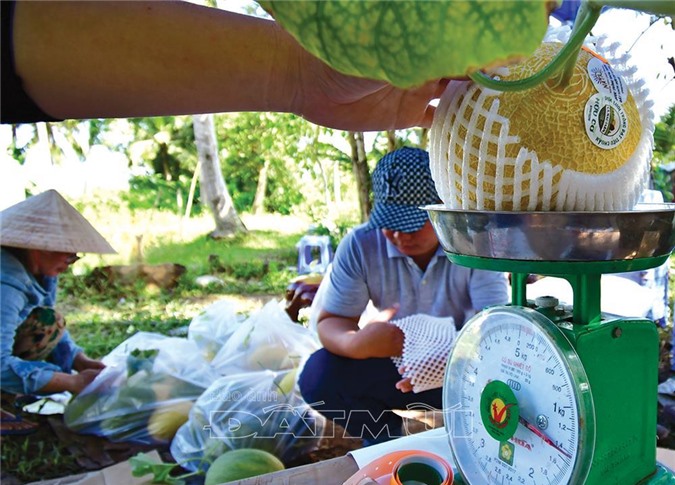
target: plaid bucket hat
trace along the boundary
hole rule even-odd
[[[387,154],[381,158],[372,174],[372,182],[375,204],[367,225],[369,229],[382,228],[409,233],[420,230],[428,219],[428,213],[419,206],[439,203],[440,199],[438,195],[430,172],[428,152],[418,148],[404,147]]]

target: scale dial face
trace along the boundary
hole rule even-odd
[[[590,387],[583,367],[573,347],[559,328],[545,316],[531,309],[519,307],[496,307],[485,310],[469,320],[458,336],[450,355],[443,390],[443,402],[446,415],[446,426],[455,463],[468,484],[576,484],[584,482],[591,465],[595,436],[595,421]]]

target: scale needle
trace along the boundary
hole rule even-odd
[[[541,439],[547,444],[551,446],[559,452],[568,458],[572,460],[572,455],[559,446],[554,442],[539,429],[521,416],[519,418],[519,422]]]

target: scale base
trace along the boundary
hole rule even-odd
[[[655,324],[648,320],[609,319],[596,324],[584,325],[575,325],[570,328],[560,327],[572,343],[582,362],[590,383],[595,410],[596,426],[596,440],[592,464],[585,484],[626,484],[641,483],[655,472],[656,458],[657,395],[654,391],[658,384],[659,339]]]
[[[667,467],[657,462],[655,472],[644,480],[643,480],[634,484],[636,485],[675,485],[675,472]],[[470,485],[465,481],[456,467],[453,467],[454,477],[453,485]]]

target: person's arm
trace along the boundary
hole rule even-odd
[[[91,382],[104,366],[99,362],[88,358],[70,338],[66,330],[60,341],[50,355],[51,362],[26,360],[13,355],[16,332],[22,322],[23,311],[28,303],[28,297],[25,288],[29,283],[21,269],[9,259],[3,259],[3,280],[0,286],[0,377],[3,391],[18,394],[47,394],[64,391],[79,392]],[[45,282],[52,299],[55,295],[56,287],[56,279],[46,279]],[[70,374],[71,367],[79,370],[80,374]]]
[[[44,361],[28,361],[12,355],[15,331],[5,324],[4,318],[9,314],[10,307],[4,305],[2,309],[3,322],[1,338],[2,339],[0,361],[2,387],[4,391],[19,394],[48,394],[66,391],[78,393],[88,385],[100,372],[105,366],[100,362],[89,358],[81,352],[77,353],[73,361],[73,367],[78,371],[77,375],[65,372],[58,364]],[[6,300],[7,293],[11,291],[3,286],[3,302]]]
[[[322,305],[317,321],[317,331],[322,345],[329,351],[337,355],[355,359],[362,359],[374,357],[387,357],[401,355],[403,344],[403,333],[399,328],[389,322],[398,310],[398,306],[382,310],[365,325],[359,328],[359,321],[371,297],[367,275],[369,270],[366,260],[378,257],[373,241],[364,236],[363,228],[355,228],[343,238],[337,248],[329,275],[322,283],[324,290]],[[372,237],[373,232],[365,231]]]
[[[92,382],[101,371],[101,369],[87,369],[75,374],[69,374],[61,372],[54,372],[50,380],[43,386],[37,390],[37,394],[52,394],[67,391],[78,395],[88,384]]]
[[[23,360],[13,355],[13,351],[16,331],[21,323],[21,311],[27,303],[27,297],[18,287],[21,281],[20,277],[14,277],[13,266],[3,264],[2,271],[3,282],[0,286],[0,379],[3,392],[29,394],[34,393],[50,380],[54,372],[61,370],[52,363]],[[10,280],[16,284],[6,284],[4,280]]]
[[[400,356],[402,352],[404,336],[402,330],[388,321],[396,314],[397,308],[391,308],[381,312],[362,328],[358,326],[359,318],[346,317],[322,311],[318,321],[318,332],[320,340],[325,349],[340,356],[356,359],[363,359],[367,358]]]
[[[87,370],[101,370],[105,368],[105,364],[101,361],[91,358],[84,354],[84,352],[79,352],[76,356],[73,362],[73,369],[79,372],[83,372]]]
[[[469,291],[472,306],[475,314],[487,307],[490,306],[507,304],[510,300],[508,284],[508,274],[501,272],[485,270],[471,270],[471,275]]]
[[[89,369],[100,370],[106,367],[103,362],[89,358],[84,352],[82,348],[75,343],[67,330],[66,330],[61,337],[60,341],[52,351],[46,360],[56,365],[62,371],[68,375],[73,370],[80,372]]]
[[[384,83],[339,74],[301,48],[295,40],[272,21],[182,2],[168,1],[156,2],[102,1],[18,1],[14,13],[13,36],[15,66],[25,90],[43,111],[56,118],[90,118],[131,117],[241,111],[294,112],[315,123],[334,128],[358,131],[381,130],[431,125],[434,109],[428,102],[440,95],[448,82],[439,80],[411,90],[396,89]]]

